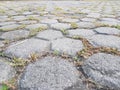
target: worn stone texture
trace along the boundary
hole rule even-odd
[[[19,90],[27,89],[31,90],[35,89],[34,90],[63,90],[66,88],[71,86],[76,83],[79,79],[79,75],[77,70],[72,63],[68,62],[68,61],[61,58],[54,57],[50,57],[50,56],[37,61],[34,63],[28,65],[25,70],[18,83],[19,83]]]
[[[31,55],[29,54],[37,53],[41,53],[47,51],[45,52],[49,51],[49,42],[47,41],[36,39],[25,39],[27,40],[20,41],[11,45],[8,47],[7,48],[4,52],[6,56],[13,58],[14,57],[27,58]]]
[[[13,64],[14,58],[21,58],[30,61],[30,62],[26,68],[23,72],[21,77],[18,80],[17,78],[19,90],[112,90],[120,90],[119,85],[120,85],[119,80],[119,64],[120,41],[120,0],[109,0],[111,1],[103,0],[91,0],[93,1],[88,0],[58,1],[45,1],[47,0],[41,1],[36,0],[34,1],[19,1],[19,4],[15,1],[8,1],[0,2],[0,58],[7,59]],[[52,56],[47,58],[47,55],[64,57],[65,58],[70,57],[76,66],[79,71],[80,78],[77,82],[73,79],[77,75],[72,73],[78,70],[74,69],[73,71],[69,70],[74,66],[67,67],[68,64],[65,65],[63,58],[58,59],[58,57],[55,60]],[[105,52],[113,53],[116,55],[102,54],[97,54],[90,56],[94,52],[96,52],[96,48],[100,47],[106,47],[107,50],[102,50]],[[88,80],[86,76],[87,75],[91,74],[90,78],[96,82],[95,87],[92,82],[92,84],[87,82],[86,79]],[[91,66],[86,66],[83,73],[81,66],[77,65],[80,64],[86,63],[87,61]],[[103,87],[102,89],[99,85],[110,87],[108,89]],[[89,60],[83,60],[88,57],[91,58],[90,64]],[[5,69],[5,75],[10,68]],[[21,67],[14,68],[22,70]],[[100,51],[97,48],[97,52],[102,52]],[[39,59],[43,57],[47,59]],[[42,63],[45,62],[43,67],[40,66],[44,64]],[[1,70],[4,70],[3,65]],[[101,62],[105,64],[101,65]],[[1,82],[0,84],[0,90],[1,88]],[[18,90],[16,87],[15,90]],[[105,76],[102,78],[101,76]],[[70,83],[74,81],[74,83]]]
[[[69,29],[71,28],[70,24],[62,23],[58,23],[54,24],[51,24],[51,27],[54,29],[61,30],[66,29],[64,30]]]
[[[79,28],[86,29],[95,28],[95,25],[93,23],[89,22],[78,22],[80,23],[76,23],[78,24]]]
[[[46,31],[39,32],[37,36],[35,37],[47,40],[53,40],[64,37],[60,31],[50,30],[44,30]]]
[[[33,30],[31,29],[43,28],[41,27],[47,28],[47,25],[45,24],[41,24],[37,23],[39,24],[34,24],[28,25],[27,24],[26,29]]]
[[[13,78],[14,77],[15,77],[16,72],[14,68],[13,67],[9,65],[10,64],[4,61],[0,58],[0,83],[7,81]]]
[[[86,75],[97,83],[110,88],[115,90],[119,90],[120,88],[120,63],[119,65],[120,61],[120,56],[116,56],[109,54],[101,53],[97,53],[99,54],[95,54],[88,58],[84,63],[82,67],[84,72]]]
[[[68,31],[69,35],[69,36],[73,37],[76,36],[85,37],[85,38],[89,37],[96,34],[95,33],[93,30],[85,29],[72,29],[74,30],[70,30]]]
[[[61,38],[63,39],[59,39],[52,41],[51,50],[60,52],[60,53],[69,55],[73,56],[77,55],[77,52],[83,49],[84,46],[83,45],[81,41],[80,40],[76,40],[67,38]]]
[[[20,26],[21,25],[15,24],[11,24],[9,25],[8,25],[0,27],[0,31],[9,31],[18,29]]]
[[[100,34],[109,34],[120,35],[120,30],[115,28],[105,27],[98,27],[100,28],[96,28],[95,31]]]
[[[88,40],[93,46],[98,47],[108,47],[115,48],[119,50],[120,50],[120,38],[116,36],[106,35],[93,35],[93,36],[88,39]]]
[[[0,37],[1,38],[5,40],[17,40],[23,38],[25,38],[29,36],[29,31],[21,30],[17,30],[15,31],[11,31],[3,33]]]

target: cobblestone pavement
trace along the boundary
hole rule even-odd
[[[0,2],[0,90],[4,88],[8,88],[11,90],[120,90],[120,6],[120,0],[109,1],[105,1],[100,1],[21,1],[17,2],[13,1],[6,1]]]

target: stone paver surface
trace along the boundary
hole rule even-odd
[[[96,54],[92,56],[87,60],[84,62],[83,68],[84,72],[88,75],[87,76],[93,79],[98,83],[102,84],[104,86],[111,87],[109,88],[114,89],[118,90],[118,87],[120,90],[120,80],[119,82],[120,78],[120,72],[119,70],[120,66],[119,62],[120,64],[120,56],[116,56],[108,54],[103,53],[99,53],[97,54]]]
[[[89,40],[92,45],[96,47],[102,47],[100,46],[104,47],[108,47],[115,48],[119,50],[120,50],[120,38],[116,36],[106,35],[93,35],[92,38],[91,36]]]
[[[60,31],[51,30],[47,30],[45,31],[39,32],[37,36],[35,37],[47,40],[53,40],[64,37]]]
[[[25,39],[27,40],[19,41],[18,42],[13,44],[6,48],[5,52],[4,52],[6,56],[13,58],[15,57],[26,58],[27,58],[31,55],[29,54],[36,53],[40,53],[46,51],[50,50],[49,49],[49,42],[47,41],[45,41],[37,39]]]
[[[29,31],[21,30],[17,30],[15,31],[11,31],[3,33],[0,37],[1,39],[8,40],[17,40],[21,38],[25,38],[29,36]]]
[[[63,38],[61,39],[53,40],[52,43],[51,47],[52,45],[51,50],[61,52],[59,53],[67,54],[73,56],[75,56],[76,55],[78,51],[82,50],[84,47],[81,41],[80,40],[76,40],[67,38]]]
[[[68,61],[61,58],[50,57],[46,57],[41,60],[39,60],[36,62],[27,66],[25,72],[24,70],[24,74],[21,77],[20,82],[19,80],[20,87],[19,85],[19,90],[26,89],[33,90],[31,89],[50,90],[64,90],[64,89],[69,87],[77,83],[79,79],[79,75],[77,70],[74,66],[74,65],[69,62]]]
[[[13,78],[14,76],[15,78],[15,73],[16,73],[15,69],[6,62],[4,62],[1,58],[0,60],[0,83],[4,82]]]
[[[107,1],[101,0],[90,0],[62,1],[39,1],[19,1],[19,3],[16,1],[8,1],[0,2],[0,90],[5,80],[10,90],[120,90],[120,61],[120,18],[120,0],[111,0]],[[9,83],[13,81],[15,82],[13,84]],[[89,81],[87,80],[92,79]]]

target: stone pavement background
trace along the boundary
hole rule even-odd
[[[3,90],[3,88],[8,88],[11,90],[120,90],[120,7],[120,1],[97,1],[92,1],[18,1],[6,1],[0,2],[0,90]]]

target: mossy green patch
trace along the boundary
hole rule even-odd
[[[33,36],[37,34],[39,32],[47,29],[47,27],[46,26],[43,26],[30,30],[30,32],[29,36]]]
[[[77,23],[73,22],[71,23],[70,24],[72,29],[75,29],[79,27]]]
[[[2,85],[0,89],[1,90],[9,90],[9,87],[7,85],[3,84]]]

